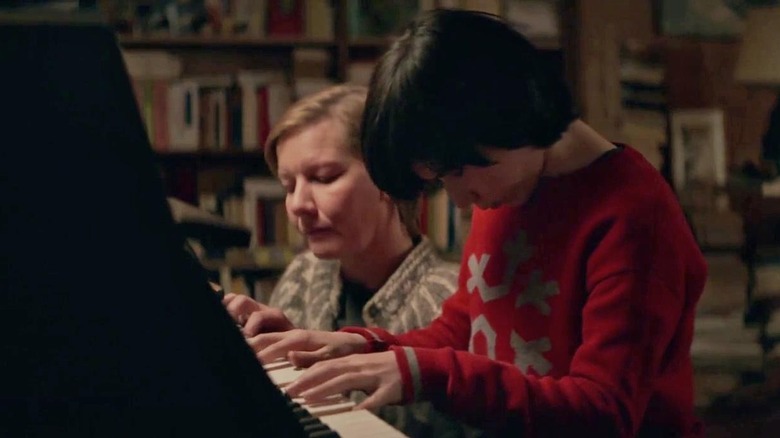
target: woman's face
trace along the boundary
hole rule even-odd
[[[508,150],[496,148],[483,147],[481,152],[492,164],[483,167],[466,165],[458,171],[440,175],[422,165],[415,165],[414,170],[420,178],[428,180],[439,178],[443,183],[444,187],[457,206],[462,208],[472,204],[482,209],[495,208],[505,205],[521,205],[528,201],[534,190],[544,169],[544,158],[545,150],[536,148],[526,147]]]
[[[309,248],[318,258],[337,258],[358,255],[368,247],[371,242],[385,232],[391,207],[371,180],[363,162],[350,152],[344,126],[336,120],[326,119],[285,136],[277,146],[278,170],[279,178],[287,193],[285,202],[288,218],[305,237]]]

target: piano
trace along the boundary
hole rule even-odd
[[[0,81],[3,85],[0,158],[0,383],[0,436],[116,437],[159,436],[283,437],[350,436],[400,436],[367,411],[355,411],[346,400],[335,400],[331,406],[308,406],[283,394],[285,368],[265,371],[207,282],[207,274],[185,251],[181,234],[177,233],[159,173],[113,30],[98,21],[68,17],[29,17],[22,13],[0,12]]]
[[[313,404],[308,404],[301,398],[291,398],[285,394],[285,398],[290,406],[303,425],[306,432],[318,432],[322,430],[331,430],[343,438],[360,438],[369,436],[379,438],[404,438],[404,434],[384,422],[372,413],[366,410],[353,410],[356,404],[349,398],[339,395],[330,396],[327,400]],[[305,370],[294,366],[286,360],[280,360],[263,366],[272,382],[283,392],[285,387],[296,380]]]

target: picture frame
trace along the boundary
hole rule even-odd
[[[670,117],[672,174],[673,186],[678,193],[699,189],[703,187],[716,188],[726,187],[727,179],[726,149],[724,111],[719,108],[701,108],[699,109],[684,109],[671,111]]]
[[[746,13],[750,8],[758,6],[774,6],[780,4],[780,0],[655,0],[654,4],[658,30],[660,34],[666,36],[734,40],[739,39],[744,29]]]
[[[737,7],[744,2],[725,0],[659,0],[658,23],[662,35],[668,36],[702,38],[723,38],[730,39],[737,38],[742,32],[744,25],[744,18],[742,14],[742,9]]]

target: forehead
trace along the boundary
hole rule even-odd
[[[278,165],[280,170],[285,167],[314,163],[325,160],[343,159],[352,156],[347,140],[345,129],[341,123],[332,119],[325,119],[314,124],[294,131],[286,136],[278,143],[277,148]]]

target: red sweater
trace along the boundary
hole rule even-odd
[[[702,427],[693,414],[692,367],[689,352],[692,341],[695,307],[705,284],[706,264],[674,195],[659,173],[635,150],[627,146],[571,174],[541,180],[534,197],[523,206],[474,211],[471,231],[464,249],[458,292],[445,302],[441,316],[428,327],[395,337],[380,329],[348,329],[372,340],[371,349],[376,352],[389,344],[395,352],[402,376],[405,401],[428,399],[453,415],[496,432],[530,436],[634,436],[640,433],[655,436],[701,436]]]

